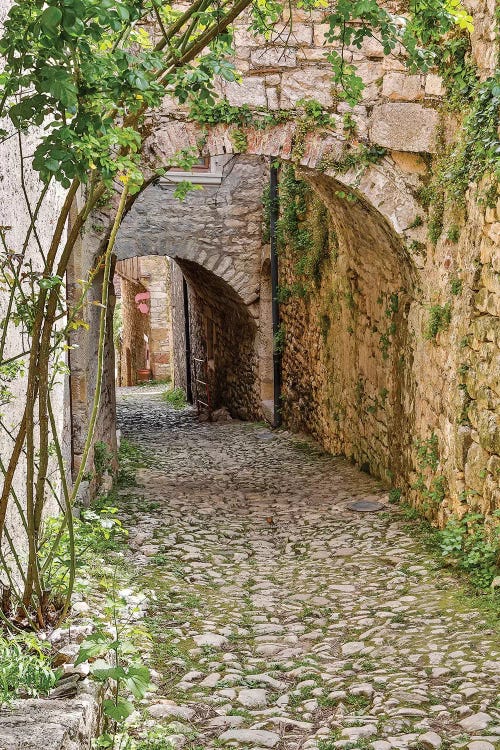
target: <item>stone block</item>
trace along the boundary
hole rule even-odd
[[[386,73],[383,79],[382,92],[383,96],[393,101],[415,101],[423,98],[424,92],[420,75],[409,75],[395,71]]]
[[[383,57],[382,64],[384,71],[400,71],[402,72],[407,71],[407,68],[402,61],[400,61],[396,56],[390,55],[391,56]]]
[[[406,173],[411,174],[425,175],[428,170],[426,162],[417,154],[407,152],[391,151],[391,156],[395,163]]]
[[[465,466],[467,458],[467,455],[472,443],[471,432],[470,427],[461,424],[458,428],[455,438],[455,459],[458,470],[463,470]]]
[[[80,686],[76,698],[64,700],[60,699],[30,699],[16,701],[13,705],[2,709],[0,719],[0,747],[4,750],[59,750],[69,750],[75,748],[88,748],[98,731],[99,719],[99,690],[85,681]]]
[[[281,97],[280,106],[283,108],[288,108],[296,104],[297,101],[302,98],[314,98],[326,107],[332,106],[333,102],[332,89],[332,75],[330,70],[308,69],[310,70],[298,70],[291,73],[285,72],[282,78]]]
[[[236,28],[234,34],[234,40],[235,46],[238,50],[243,47],[257,47],[261,46],[261,42],[260,38],[253,34],[245,28]]]
[[[484,450],[491,454],[500,454],[500,414],[496,411],[485,409],[481,409],[474,401],[469,408],[469,417],[471,422],[478,434],[478,442]]]
[[[484,264],[481,273],[481,282],[488,291],[496,294],[500,296],[500,278],[498,274],[493,271],[493,268],[488,264]]]
[[[265,86],[263,78],[251,77],[244,77],[240,83],[234,82],[227,83],[224,87],[225,91],[225,95],[230,105],[235,106],[242,106],[244,103],[250,106],[265,107],[267,103]]]
[[[383,45],[377,40],[370,36],[368,36],[363,40],[361,50],[364,56],[368,58],[377,59],[384,59],[384,54]]]
[[[275,110],[279,109],[279,96],[278,89],[274,87],[267,87],[266,91],[267,101],[267,107],[271,110]]]
[[[323,23],[321,24],[315,24],[314,29],[314,36],[313,38],[315,47],[322,47],[327,46],[331,47],[334,46],[334,43],[328,42],[326,39],[326,35],[330,29],[330,25],[327,23]]]
[[[418,103],[388,102],[373,107],[369,123],[369,133],[371,141],[384,147],[400,151],[434,153],[436,149],[436,132],[440,115],[433,109],[427,108]]]
[[[474,297],[474,305],[480,312],[487,313],[500,318],[500,295],[493,292],[489,292],[487,288],[483,286]]]
[[[425,96],[441,97],[445,95],[446,91],[441,77],[437,75],[433,74],[427,74],[425,81]]]
[[[326,62],[326,56],[328,53],[328,49],[325,47],[305,47],[297,49],[297,58],[298,62],[302,61],[313,62]]]
[[[467,487],[481,493],[485,480],[489,455],[478,443],[473,442],[470,447],[467,456],[464,469],[465,473],[465,480]]]
[[[487,235],[498,248],[500,245],[500,222],[496,222],[487,226]]]
[[[291,30],[291,36],[289,42],[290,45],[307,46],[312,45],[313,41],[313,26],[305,23],[293,23]],[[288,29],[286,29],[286,35],[288,35]]]
[[[297,62],[297,54],[295,49],[283,47],[272,47],[268,48],[260,48],[251,51],[251,61],[252,67],[256,69],[261,68],[278,68],[295,67]]]

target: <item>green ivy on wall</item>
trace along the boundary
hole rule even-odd
[[[280,211],[277,227],[277,244],[280,251],[289,250],[294,260],[293,274],[296,279],[291,286],[281,288],[281,301],[287,301],[291,296],[306,297],[320,283],[323,262],[330,256],[330,247],[331,235],[326,207],[305,182],[296,178],[294,167],[287,164],[282,171],[279,184],[280,196]]]

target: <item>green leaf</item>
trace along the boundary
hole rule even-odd
[[[103,682],[109,679],[112,679],[118,681],[126,677],[126,670],[122,667],[110,666],[105,660],[99,659],[93,664],[91,669],[93,677],[97,680]]]
[[[57,33],[59,25],[62,19],[63,15],[60,9],[54,6],[50,6],[44,10],[40,17],[40,24],[42,28],[52,34]]]
[[[112,748],[114,744],[114,740],[113,736],[107,733],[105,733],[96,738],[95,743],[98,748]]]
[[[105,715],[117,721],[123,721],[131,715],[135,709],[132,703],[122,698],[118,698],[116,702],[110,699],[105,700],[103,703],[103,711]]]
[[[144,666],[130,666],[126,671],[125,684],[130,692],[138,699],[142,699],[144,696],[152,687],[150,680],[150,672],[148,668]]]
[[[88,660],[88,659],[103,655],[109,651],[110,647],[110,639],[103,633],[99,631],[88,636],[81,646],[77,658],[75,662],[75,666]]]

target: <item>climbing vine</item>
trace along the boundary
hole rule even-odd
[[[311,293],[319,284],[323,262],[330,256],[330,244],[331,234],[329,229],[328,212],[321,200],[313,195],[313,191],[304,181],[297,178],[293,166],[287,164],[282,171],[279,183],[280,187],[279,218],[277,224],[277,241],[279,251],[289,251],[293,259],[293,275],[295,279],[291,285],[279,287],[279,295],[281,302],[287,302],[292,296],[304,297]]]

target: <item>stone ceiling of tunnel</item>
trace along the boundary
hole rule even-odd
[[[223,168],[221,185],[204,185],[202,190],[193,192],[182,202],[173,196],[173,186],[164,180],[147,187],[123,222],[118,234],[116,253],[118,259],[150,255],[165,255],[175,259],[194,262],[221,278],[248,303],[254,300],[258,292],[258,282],[262,241],[262,196],[267,173],[267,163],[260,157],[243,155],[229,159]]]

